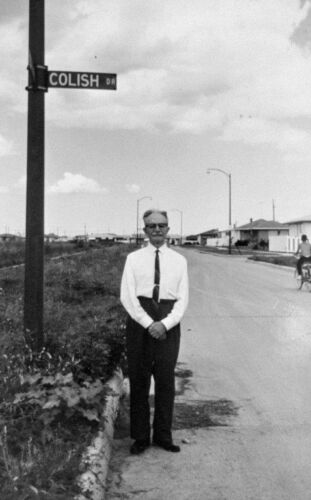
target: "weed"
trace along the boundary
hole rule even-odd
[[[122,268],[128,249],[124,247],[109,247],[104,249],[89,251],[81,255],[47,263],[45,273],[45,302],[44,349],[39,353],[34,353],[25,342],[22,322],[23,316],[23,302],[21,296],[23,288],[23,272],[19,268],[5,273],[0,280],[0,348],[2,354],[0,358],[0,482],[2,486],[1,498],[16,500],[39,498],[58,500],[69,500],[78,492],[74,481],[78,474],[81,455],[97,429],[104,425],[101,416],[105,400],[104,384],[117,366],[124,364],[124,325],[125,315],[118,298],[118,292]]]

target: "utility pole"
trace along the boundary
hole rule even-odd
[[[209,168],[206,173],[210,175],[211,171],[216,171],[220,172],[226,176],[227,176],[228,180],[229,192],[229,201],[228,205],[229,211],[229,234],[228,249],[228,253],[231,254],[232,252],[232,241],[231,243],[232,235],[232,230],[231,226],[232,222],[232,192],[231,177],[231,173],[229,173],[221,169],[217,168]]]
[[[25,266],[24,309],[24,324],[26,339],[32,348],[37,351],[43,347],[43,284],[44,262],[44,107],[45,89],[44,42],[44,0],[29,0],[29,55],[28,76],[28,127],[27,150],[27,190],[26,213],[26,243]]]
[[[273,217],[273,221],[275,221],[275,203],[273,199],[272,202],[272,207]]]
[[[170,210],[179,212],[180,216],[180,245],[182,245],[183,235],[183,211],[179,209],[172,209]]]

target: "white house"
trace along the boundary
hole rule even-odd
[[[220,230],[218,229],[212,229],[201,233],[197,235],[200,245],[204,246],[215,247],[227,247],[229,244],[229,234],[231,229],[231,242],[233,246],[235,242],[239,237],[239,232],[234,225],[232,228],[228,228]]]
[[[249,223],[239,227],[241,240],[247,241],[250,246],[255,249],[268,249],[272,251],[282,251],[286,252],[288,232],[288,225],[275,221],[260,219],[256,220],[250,219]]]
[[[286,223],[289,229],[288,239],[287,244],[287,252],[294,252],[297,250],[298,244],[301,239],[301,234],[306,234],[309,240],[311,241],[311,215],[308,215],[289,221]]]

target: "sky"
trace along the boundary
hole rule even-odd
[[[154,208],[168,210],[171,233],[195,234],[210,229],[228,227],[229,197],[229,173],[232,181],[232,223],[240,225],[259,218],[272,220],[274,210],[276,221],[285,222],[311,213],[311,4],[309,0],[112,0],[45,0],[45,63],[50,71],[57,70],[117,73],[117,90],[51,89],[45,94],[45,232],[70,235],[99,232],[112,232],[122,235],[136,233],[137,206],[140,219],[145,209]],[[28,0],[0,0],[0,107],[0,232],[25,233],[27,121],[28,7]]]

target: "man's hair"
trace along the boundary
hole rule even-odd
[[[150,209],[144,212],[143,217],[144,223],[146,218],[155,213],[157,213],[163,215],[167,220],[168,222],[168,216],[166,211],[164,211],[156,209]]]
[[[301,237],[302,242],[303,241],[307,241],[308,238],[307,237],[304,233]]]

